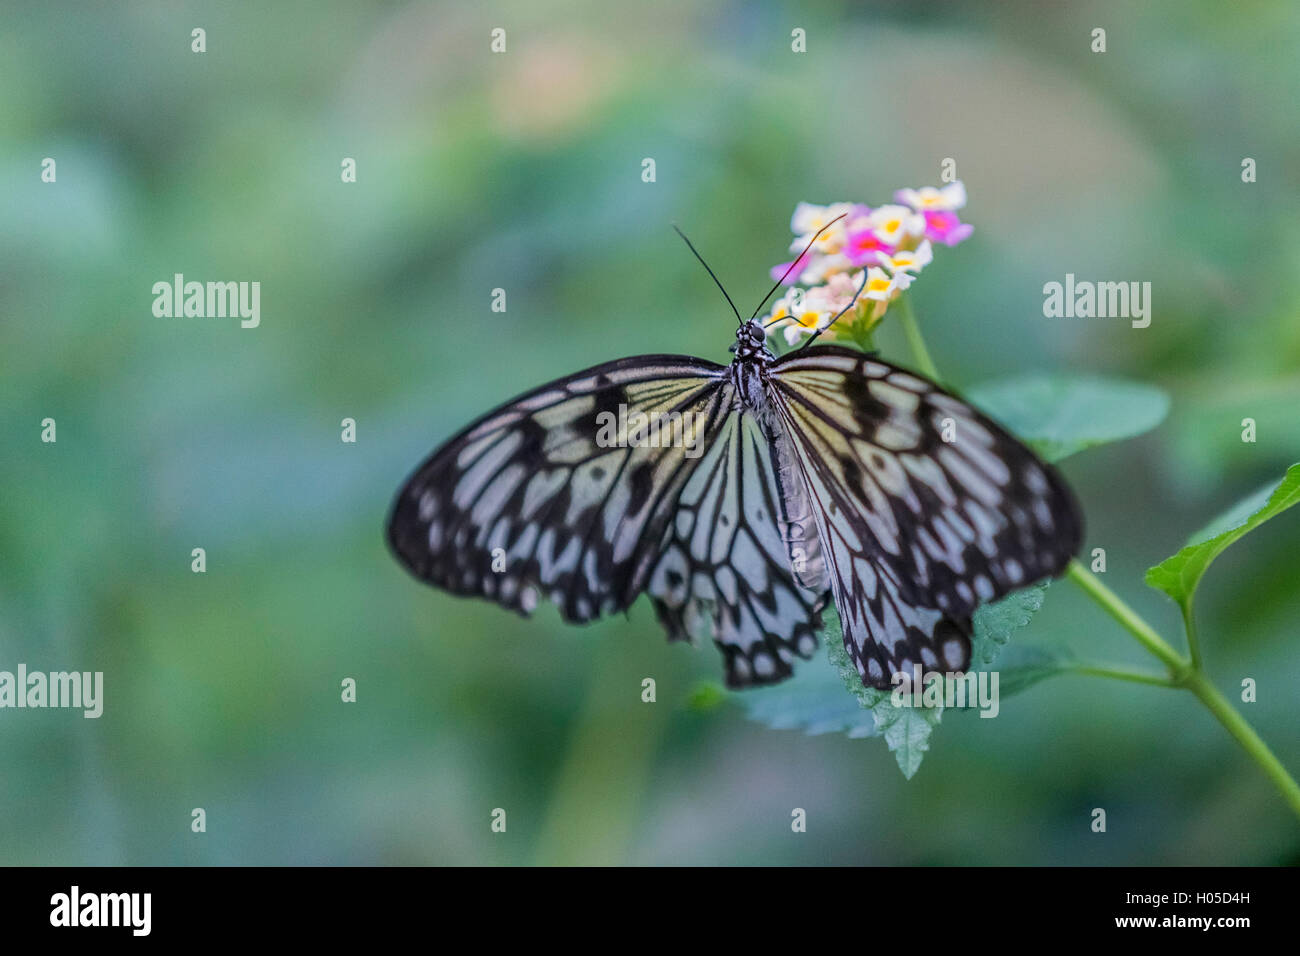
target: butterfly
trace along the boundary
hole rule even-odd
[[[982,413],[934,382],[868,353],[814,342],[847,308],[796,350],[777,358],[767,347],[765,328],[753,317],[745,322],[705,262],[740,323],[728,366],[689,356],[647,355],[601,364],[534,389],[479,418],[432,453],[400,488],[387,519],[387,543],[399,562],[417,579],[453,594],[485,598],[526,617],[546,597],[568,622],[583,623],[627,609],[645,592],[671,641],[712,639],[723,655],[726,684],[737,689],[781,681],[817,649],[822,612],[832,600],[841,622],[844,645],[865,686],[889,690],[899,674],[958,673],[970,668],[973,613],[978,606],[1062,572],[1082,542],[1082,518],[1075,498],[1057,471]]]

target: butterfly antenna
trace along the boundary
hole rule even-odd
[[[868,270],[864,270],[864,275],[863,280],[849,305],[842,310],[829,322],[824,326],[817,330],[805,342],[800,348],[805,348],[810,345],[824,332],[832,326],[845,314],[856,305],[857,301],[869,279]]]
[[[756,317],[775,291],[784,283],[786,279],[807,253],[820,235],[836,222],[846,217],[847,213],[843,213],[824,225],[812,238],[802,252],[797,256],[784,273],[760,303],[751,316],[751,321]]]
[[[674,224],[673,229],[687,245],[706,270],[726,299],[736,316],[740,325],[744,323],[736,306],[717,277],[685,234]]]

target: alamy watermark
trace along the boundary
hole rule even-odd
[[[1134,281],[1076,281],[1074,273],[1067,273],[1064,283],[1051,280],[1043,286],[1043,315],[1050,318],[1129,318],[1133,328],[1147,328],[1151,323],[1151,283]]]
[[[627,447],[683,447],[687,458],[698,458],[703,452],[701,441],[704,428],[704,415],[690,411],[676,412],[645,412],[620,404],[616,413],[607,409],[596,414],[597,433],[595,440],[598,447],[606,448]]]
[[[981,718],[994,718],[1000,711],[999,692],[1000,674],[996,671],[968,671],[964,673],[930,671],[922,675],[920,667],[914,665],[911,672],[904,671],[893,673],[892,680],[891,702],[897,707],[932,708],[936,707],[957,708],[973,707],[979,709]]]
[[[214,318],[239,317],[242,328],[256,328],[260,323],[260,281],[186,281],[182,273],[176,273],[171,281],[161,280],[152,285],[154,300],[152,309],[154,316],[161,318],[195,317],[200,318]]]
[[[51,896],[50,925],[54,927],[113,927],[130,928],[134,937],[148,936],[151,931],[151,892],[109,893],[82,892],[79,886],[71,885],[69,893],[57,893]]]
[[[103,711],[103,672],[56,672],[28,671],[26,664],[19,663],[16,672],[0,671],[0,708],[62,708],[83,709],[85,718],[92,719],[100,717]]]

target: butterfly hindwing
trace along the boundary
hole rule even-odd
[[[644,356],[600,365],[529,392],[478,420],[432,454],[405,483],[392,507],[387,534],[391,549],[415,577],[456,594],[481,596],[527,615],[541,596],[553,600],[568,621],[581,622],[628,607],[648,578],[678,493],[698,460],[684,454],[690,445],[704,443],[722,415],[724,368],[702,360],[676,356]],[[663,441],[618,444],[637,413],[667,415]],[[613,416],[614,432],[604,431]]]
[[[809,591],[795,584],[780,522],[781,510],[772,443],[752,412],[736,409],[729,414],[683,488],[647,590],[671,639],[712,638],[723,653],[727,685],[736,688],[779,681],[791,675],[795,657],[808,658],[814,653],[826,591]]]
[[[938,386],[871,356],[835,346],[816,346],[794,352],[771,365],[768,395],[786,430],[812,502],[848,649],[867,685],[888,689],[892,673],[918,665],[924,670],[960,671],[969,666],[970,617],[976,606],[1061,571],[1078,548],[1083,525],[1072,495],[1054,470],[988,418]]]

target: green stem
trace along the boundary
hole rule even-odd
[[[1260,766],[1281,792],[1296,814],[1300,816],[1300,787],[1269,748],[1250,725],[1203,673],[1196,671],[1191,673],[1185,682],[1185,686],[1199,699]]]
[[[1180,603],[1186,636],[1189,649],[1192,669],[1196,671],[1202,671],[1202,664],[1197,633],[1194,620],[1191,601],[1189,597]]]
[[[932,380],[938,381],[940,376],[927,348],[912,308],[910,295],[902,294],[897,301],[900,321],[917,365],[919,371]]]
[[[1166,675],[1132,670],[1114,666],[1079,663],[1068,666],[1071,672],[1080,674],[1107,678],[1164,687],[1171,687],[1176,686],[1171,678]]]
[[[1065,574],[1169,669],[1169,678],[1098,665],[1083,665],[1071,668],[1077,672],[1115,679],[1186,689],[1192,692],[1238,742],[1273,782],[1295,813],[1300,817],[1300,786],[1245,719],[1211,683],[1201,670],[1201,657],[1190,601],[1181,604],[1189,649],[1189,658],[1183,657],[1132,609],[1077,560],[1071,560]],[[938,381],[939,375],[923,339],[907,295],[900,296],[900,320],[919,370]]]

